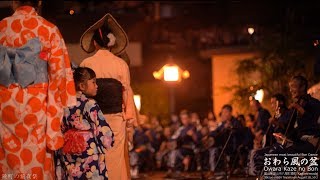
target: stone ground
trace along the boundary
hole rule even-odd
[[[221,172],[210,176],[201,178],[201,173],[199,172],[183,173],[177,174],[173,177],[169,177],[165,176],[168,174],[166,172],[162,172],[156,171],[158,172],[142,173],[138,175],[140,176],[132,179],[137,180],[200,180],[204,179],[219,180],[259,180],[255,177],[247,177],[243,175],[242,176],[238,176],[234,175],[230,177],[226,177],[225,173]]]

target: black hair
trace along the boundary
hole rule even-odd
[[[38,7],[39,0],[17,0],[20,4],[20,6],[27,5],[29,5],[33,7]]]
[[[241,115],[238,115],[236,119],[239,121],[240,121],[241,124],[245,126],[245,116],[243,114],[239,114]]]
[[[182,109],[179,114],[181,115],[182,114],[188,114],[189,116],[189,111],[186,109]]]
[[[229,104],[225,104],[222,108],[222,109],[226,109],[230,111],[231,113],[233,109],[231,105]]]
[[[179,115],[180,117],[186,115],[188,117],[190,117],[190,113],[187,111],[183,111],[185,112],[181,112]]]
[[[308,82],[306,78],[300,75],[296,76],[294,76],[290,79],[293,80],[297,80],[299,82],[299,86],[302,87],[303,86],[306,93],[308,89]]]
[[[271,96],[273,97],[270,98],[274,98],[278,101],[280,102],[278,103],[283,105],[281,106],[286,106],[286,97],[282,94],[278,93]]]
[[[87,67],[79,67],[75,69],[73,75],[74,80],[76,89],[78,92],[80,89],[80,83],[86,83],[86,81],[90,80],[96,77],[96,76],[95,72],[91,69]]]
[[[255,116],[253,114],[249,113],[248,116],[249,117],[251,122],[253,122],[255,120]]]
[[[258,101],[260,100],[254,99],[251,101],[255,102],[256,105],[260,105],[262,104]]]
[[[98,45],[102,47],[107,48],[108,46],[108,42],[109,44],[110,40],[108,36],[109,33],[111,33],[111,30],[107,24],[108,23],[104,23],[103,26],[102,26],[98,29],[94,31],[93,40],[95,40]]]
[[[240,120],[240,119],[244,120],[245,118],[243,114],[241,114],[237,116],[237,119]]]

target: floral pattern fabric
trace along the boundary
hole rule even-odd
[[[59,152],[62,154],[65,168],[67,172],[68,179],[107,179],[108,177],[107,171],[105,163],[105,158],[104,151],[111,148],[114,142],[113,137],[113,133],[109,125],[105,119],[97,103],[92,99],[85,98],[87,97],[79,92],[77,95],[77,105],[68,109],[65,109],[65,117],[63,120],[62,130],[64,134],[65,133],[72,131],[72,133],[75,137],[79,137],[80,135],[85,139],[82,141],[78,138],[71,138],[72,144],[78,147],[85,147],[84,151],[80,153],[65,153],[62,151]]]
[[[64,140],[61,132],[60,125],[63,115],[63,108],[75,105],[76,101],[76,95],[73,78],[68,53],[63,39],[57,27],[40,16],[36,13],[35,9],[30,6],[22,6],[17,9],[13,15],[0,21],[0,46],[11,48],[18,48],[24,46],[29,40],[37,38],[40,39],[41,49],[37,56],[48,65],[48,83],[38,83],[24,87],[16,83],[12,83],[7,86],[0,84],[0,178],[5,179],[23,179],[27,178],[38,179],[54,179],[53,155],[52,151],[60,148],[64,145]]]
[[[88,67],[94,70],[96,74],[97,78],[112,78],[117,80],[121,82],[123,87],[123,110],[124,118],[131,121],[136,124],[136,112],[133,97],[133,93],[132,89],[130,85],[130,75],[129,68],[125,61],[111,53],[110,51],[106,50],[102,50],[100,49],[92,56],[85,59],[81,62],[80,67]]]

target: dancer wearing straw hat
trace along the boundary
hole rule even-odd
[[[96,50],[97,52],[92,56],[84,60],[79,66],[88,67],[94,70],[97,76],[97,82],[99,89],[96,97],[95,98],[101,108],[104,115],[114,133],[115,142],[113,148],[112,148],[106,152],[106,161],[109,179],[114,180],[123,180],[130,179],[129,161],[128,154],[128,138],[126,129],[132,128],[136,121],[136,113],[133,98],[133,93],[130,84],[130,75],[128,66],[126,62],[129,59],[123,59],[119,57],[126,57],[125,50],[128,44],[128,39],[125,32],[112,16],[111,14],[107,14],[83,33],[80,42],[82,48],[85,52],[90,53]]]

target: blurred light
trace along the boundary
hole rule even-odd
[[[72,8],[69,12],[70,15],[73,15],[75,12]]]
[[[182,76],[185,80],[186,79],[190,77],[190,75],[189,71],[186,70],[182,72]]]
[[[178,81],[179,79],[179,70],[178,66],[174,65],[167,65],[163,67],[164,71],[164,80],[167,81]]]
[[[251,36],[253,34],[255,30],[253,29],[255,28],[250,27],[248,28],[248,32]]]
[[[259,89],[258,91],[257,89],[255,96],[253,97],[261,103],[263,99],[264,95],[264,93],[263,89]]]
[[[140,112],[141,106],[141,96],[139,95],[134,95],[134,101],[135,105],[139,112]]]
[[[161,73],[157,71],[154,71],[153,74],[154,78],[157,79],[161,79]]]
[[[319,45],[320,41],[319,43],[319,40],[315,40],[313,43],[313,44],[315,47]]]
[[[172,82],[178,82],[182,80],[182,79],[186,79],[190,77],[190,75],[189,71],[185,70],[182,70],[179,66],[175,64],[169,64],[171,63],[164,65],[160,70],[156,71],[153,72],[153,76],[155,79],[167,81]]]

